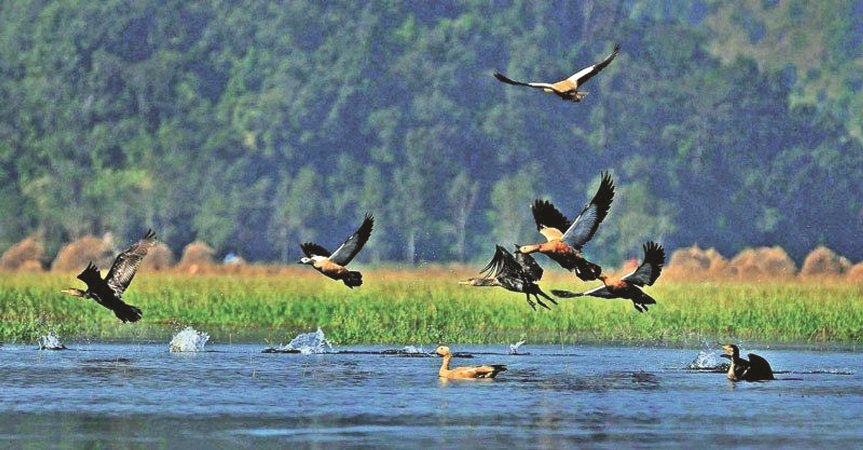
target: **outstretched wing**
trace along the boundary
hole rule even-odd
[[[531,205],[531,209],[538,231],[542,231],[543,227],[557,229],[561,234],[569,228],[571,224],[568,218],[563,214],[550,202],[546,200],[537,200]]]
[[[514,259],[519,265],[522,271],[527,277],[529,281],[536,282],[542,279],[543,269],[530,254],[525,254],[517,251],[513,253]]]
[[[601,182],[599,188],[591,201],[576,218],[565,232],[561,239],[565,243],[576,249],[581,249],[594,235],[598,228],[599,224],[603,221],[607,214],[614,197],[614,184],[609,172],[603,172]]]
[[[373,229],[374,219],[372,215],[367,213],[363,222],[356,232],[347,239],[341,246],[337,248],[329,258],[334,263],[344,266],[348,264],[359,252],[368,240]]]
[[[104,282],[97,267],[90,261],[87,266],[77,277],[78,279],[82,281],[88,286],[88,290],[92,291],[96,289],[97,285]]]
[[[311,258],[313,256],[317,256],[328,257],[332,254],[327,249],[320,245],[315,243],[307,242],[300,245],[303,252],[307,257]]]
[[[660,275],[665,259],[665,253],[663,247],[651,241],[643,245],[645,255],[642,263],[632,272],[621,278],[637,286],[652,285]]]
[[[522,267],[520,265],[515,259],[513,255],[500,245],[496,245],[496,250],[491,260],[480,272],[482,274],[487,278],[495,278],[501,275],[511,276],[520,272]]]
[[[567,80],[575,84],[577,87],[582,85],[606,67],[618,54],[620,47],[619,42],[615,47],[612,53],[599,63],[587,67],[570,76]]]
[[[519,86],[523,86],[541,89],[550,89],[555,90],[554,86],[549,83],[540,83],[530,82],[530,83],[518,81],[509,78],[501,73],[495,72],[494,76],[500,81],[509,84]]]
[[[134,277],[139,265],[150,249],[156,242],[156,235],[152,230],[148,230],[144,237],[134,244],[128,249],[117,256],[105,279],[109,287],[119,296],[126,290]]]

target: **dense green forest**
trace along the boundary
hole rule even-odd
[[[750,245],[782,245],[796,260],[821,243],[857,261],[863,254],[863,1],[659,1],[639,0],[560,2],[510,1],[473,2],[339,1],[16,1],[0,2],[0,251],[28,235],[39,235],[52,255],[63,243],[86,234],[115,233],[124,244],[151,226],[176,252],[195,238],[254,261],[294,261],[301,241],[313,239],[333,248],[358,225],[367,210],[379,219],[362,261],[482,260],[491,256],[494,243],[509,244],[537,239],[528,206],[533,198],[549,198],[573,216],[592,195],[602,170],[612,170],[618,187],[615,203],[587,253],[602,263],[638,255],[642,241],[656,238],[670,248],[697,243],[730,254]],[[577,105],[540,92],[501,84],[491,76],[496,69],[516,78],[554,81],[606,56],[617,41],[623,50],[614,62],[584,87],[591,95]]]

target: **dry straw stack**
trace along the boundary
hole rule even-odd
[[[800,274],[804,278],[833,277],[837,277],[841,276],[851,268],[851,264],[848,259],[835,253],[835,252],[824,246],[819,246],[807,255],[804,261]]]
[[[12,271],[43,271],[42,262],[45,255],[45,251],[43,245],[36,239],[32,237],[28,237],[8,249],[0,258],[0,269]]]
[[[188,273],[193,274],[205,271],[210,271],[215,264],[213,258],[215,251],[208,245],[201,241],[196,241],[187,245],[184,249],[183,254],[177,268]]]
[[[103,272],[107,270],[113,262],[114,256],[114,251],[111,247],[105,240],[92,236],[85,236],[62,247],[52,264],[52,271],[70,272],[83,270],[87,265],[91,261],[99,267]]]

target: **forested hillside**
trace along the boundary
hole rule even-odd
[[[576,214],[596,189],[601,170],[612,170],[619,189],[610,213],[587,252],[601,263],[638,255],[642,241],[656,238],[670,248],[697,243],[730,254],[750,245],[782,245],[796,260],[820,243],[858,261],[863,253],[863,1],[665,1],[499,2],[311,1],[307,2],[106,0],[97,2],[44,0],[0,2],[0,251],[30,234],[40,237],[53,255],[62,243],[87,234],[114,233],[125,244],[151,226],[176,252],[195,238],[255,261],[293,261],[299,256],[298,242],[313,239],[332,248],[358,226],[366,210],[376,214],[376,229],[361,261],[479,260],[489,258],[496,243],[508,245],[537,239],[528,206],[534,197],[550,198],[567,214]],[[492,75],[496,69],[518,79],[557,80],[606,56],[617,41],[623,50],[614,62],[584,87],[591,94],[578,105],[541,92],[500,84]]]

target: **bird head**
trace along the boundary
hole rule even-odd
[[[451,352],[448,346],[438,346],[435,351],[436,354],[440,356],[446,356],[451,355]]]
[[[733,344],[723,344],[722,348],[725,354],[719,356],[731,359],[739,356],[739,350],[737,346]]]
[[[536,251],[538,247],[538,245],[532,244],[530,245],[517,245],[518,249],[516,250],[520,253],[524,254],[528,254],[532,253]]]
[[[67,288],[69,289],[64,289],[59,292],[72,296],[77,297],[85,297],[85,291],[79,290],[81,289],[71,288]]]
[[[297,264],[304,264],[309,265],[313,264],[313,260],[311,258],[307,257],[302,257],[298,262],[297,260]]]

